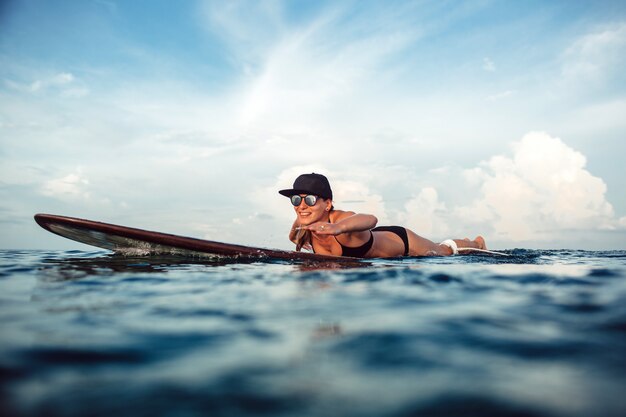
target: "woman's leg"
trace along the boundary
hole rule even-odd
[[[445,245],[438,244],[420,236],[407,228],[407,232],[409,240],[409,256],[448,256],[453,254],[453,249]],[[478,236],[472,242],[468,239],[454,239],[454,241],[457,245],[458,248],[469,248],[486,249],[486,244],[484,239],[482,236]]]
[[[444,256],[449,255],[452,253],[450,248],[438,244],[418,235],[409,229],[406,228],[409,242],[409,256]]]
[[[478,236],[472,241],[471,241],[467,238],[460,240],[462,239],[453,239],[457,244],[458,248],[465,248],[465,247],[481,249],[487,249],[485,240],[482,236]]]

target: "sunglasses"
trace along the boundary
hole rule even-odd
[[[303,199],[307,206],[311,207],[315,205],[317,201],[318,197],[319,196],[311,195],[307,195],[303,197],[299,195],[292,195],[290,199],[291,199],[291,203],[296,207],[300,205]]]

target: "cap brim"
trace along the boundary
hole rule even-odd
[[[330,198],[329,196],[325,196],[319,195],[319,194],[309,190],[299,189],[285,189],[283,190],[277,191],[282,195],[287,197],[291,197],[293,195],[306,194],[310,194],[317,195],[322,198],[326,199]]]
[[[291,197],[293,195],[302,194],[306,194],[310,193],[309,191],[298,189],[283,189],[285,190],[280,190],[279,193],[280,194],[287,197]]]

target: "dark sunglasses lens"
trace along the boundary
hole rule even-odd
[[[316,204],[317,198],[316,196],[312,195],[307,195],[305,198],[305,203],[309,206],[313,206]]]
[[[298,206],[301,204],[302,198],[302,197],[298,195],[295,195],[291,196],[291,201],[293,205],[294,206]]]

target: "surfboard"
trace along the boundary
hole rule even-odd
[[[77,218],[50,214],[35,214],[35,221],[44,229],[60,236],[85,244],[112,251],[119,254],[130,256],[162,255],[201,258],[273,259],[295,261],[303,261],[355,263],[358,259],[347,257],[323,255],[306,252],[301,252],[245,246],[181,236]]]
[[[72,217],[48,214],[35,214],[34,219],[42,228],[60,236],[85,244],[109,250],[122,255],[133,256],[162,255],[180,256],[188,258],[219,258],[274,259],[278,260],[353,263],[364,262],[357,258],[317,254],[313,253],[264,248],[232,244],[152,231]],[[506,256],[511,256],[500,252],[470,248],[459,248],[459,254],[480,254]]]

